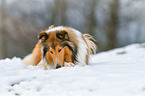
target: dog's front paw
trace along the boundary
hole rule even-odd
[[[68,62],[64,62],[64,66],[67,67],[74,67],[74,63],[69,62],[68,64]]]

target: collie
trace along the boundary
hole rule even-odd
[[[96,41],[91,35],[87,34],[83,34],[77,30],[74,29],[69,27],[60,26],[56,27],[51,26],[46,30],[41,32],[38,37],[39,37],[39,40],[32,52],[32,53],[27,56],[23,59],[23,63],[28,66],[29,65],[34,65],[34,66],[38,65],[42,66],[46,69],[55,68],[59,68],[63,66],[74,66],[74,64],[77,64],[83,66],[87,64],[88,64],[89,56],[89,54],[93,54],[96,53],[97,49],[97,47],[95,43]]]

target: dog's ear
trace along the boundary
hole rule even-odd
[[[52,29],[54,26],[55,25],[51,25],[51,27],[50,25],[48,29]]]
[[[41,38],[42,41],[46,41],[47,40],[49,36],[46,32],[42,31],[39,35],[38,37],[40,41]]]
[[[58,33],[56,33],[56,37],[60,39],[67,40],[69,39],[68,33],[66,31],[62,31]]]
[[[68,34],[67,32],[63,31],[64,39],[69,39]]]

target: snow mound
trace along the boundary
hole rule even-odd
[[[11,59],[6,59],[0,60],[0,96],[145,96],[145,44],[135,44],[120,48],[119,48],[104,52],[99,53],[90,57],[90,64],[84,67],[77,66],[73,67],[65,67],[55,70],[56,69],[48,70],[44,70],[38,67],[34,66],[25,66],[22,62],[20,58],[15,57]]]

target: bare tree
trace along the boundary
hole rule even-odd
[[[55,24],[55,20],[57,15],[56,13],[57,13],[56,7],[55,9],[57,2],[57,0],[54,0],[54,5],[52,11],[52,15],[51,22],[50,22],[52,25]],[[46,6],[47,6],[47,5],[46,4]]]
[[[58,2],[60,3],[61,15],[61,24],[64,25],[66,24],[66,13],[65,15],[67,7],[66,4],[66,0],[61,1],[63,2]],[[58,0],[58,1],[59,1],[60,0]]]
[[[111,4],[110,5],[110,19],[107,23],[107,39],[108,37],[107,44],[107,49],[110,49],[115,47],[116,45],[116,40],[117,42],[116,36],[118,24],[118,11],[119,1],[117,0],[113,0]]]
[[[89,33],[94,36],[95,36],[94,28],[96,27],[95,13],[95,11],[97,0],[92,0],[90,11],[89,22]]]
[[[64,19],[66,19],[65,15],[66,17],[65,13],[67,8],[66,7],[66,0],[54,0],[54,7],[52,11],[52,15],[51,24],[56,24],[56,23],[64,25],[66,24],[66,20]],[[56,20],[59,16],[61,18],[59,18],[61,22],[56,22]]]
[[[0,37],[0,58],[5,58],[6,56],[6,47],[7,49],[6,44],[6,38],[5,33],[6,35],[6,31],[5,27],[6,29],[5,18],[6,18],[5,14],[5,10],[6,0],[1,0],[1,24]]]

